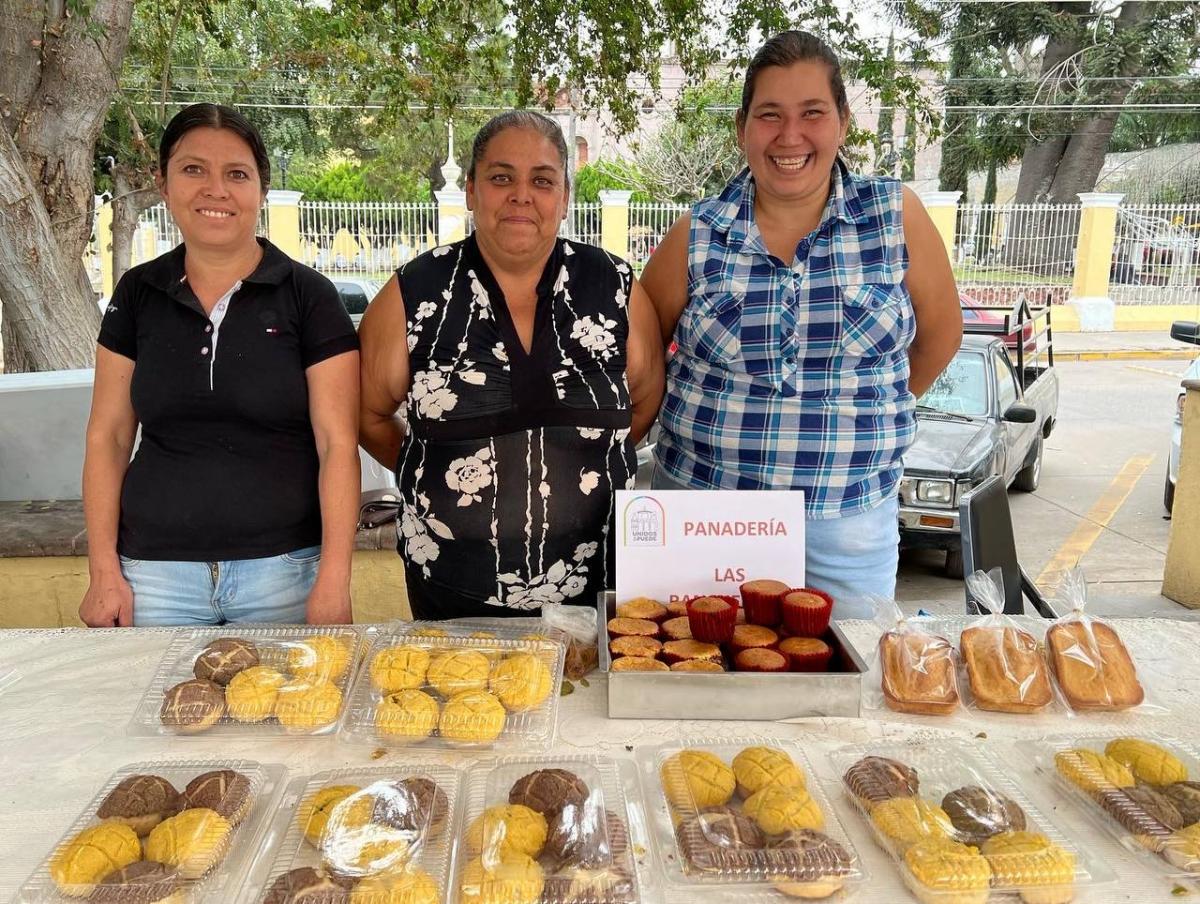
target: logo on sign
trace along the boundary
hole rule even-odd
[[[626,506],[624,516],[624,541],[626,546],[635,547],[665,546],[665,513],[660,503],[652,497],[642,496],[634,499]]]

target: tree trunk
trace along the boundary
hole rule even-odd
[[[99,314],[81,257],[92,232],[94,148],[112,99],[128,40],[133,0],[96,0],[87,17],[68,15],[61,0],[8,0],[0,5],[0,93],[6,100],[0,147],[0,248],[0,301],[2,305],[6,371],[45,370],[90,366]]]
[[[113,167],[113,183],[114,189],[112,231],[112,258],[113,280],[115,285],[131,266],[133,238],[142,212],[153,206],[160,197],[154,187],[135,187],[133,180],[145,176],[140,170],[132,172],[120,163]]]

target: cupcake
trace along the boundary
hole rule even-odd
[[[729,645],[734,654],[746,649],[774,647],[779,641],[779,636],[774,630],[757,624],[745,624],[735,626]]]
[[[662,644],[654,638],[636,635],[625,635],[614,638],[609,644],[610,653],[615,657],[624,656],[638,656],[650,658],[656,658],[662,649]]]
[[[679,617],[686,617],[687,613],[686,600],[682,599],[677,599],[667,603],[668,617],[672,618]]]
[[[667,664],[652,658],[637,656],[623,656],[614,660],[611,667],[611,671],[619,672],[624,671],[669,671]]]
[[[740,592],[748,623],[773,627],[778,625],[782,622],[781,611],[782,598],[790,589],[788,585],[776,580],[754,580],[741,585]]]
[[[663,646],[662,657],[669,664],[689,660],[706,660],[719,662],[721,658],[721,651],[717,645],[694,640],[681,640],[677,641],[669,641]]]
[[[692,633],[689,620],[686,616],[667,619],[662,626],[662,633],[665,638],[669,640],[680,640],[693,639]]]
[[[618,617],[648,620],[660,623],[668,617],[668,610],[664,605],[652,599],[639,597],[618,605],[615,612]]]
[[[818,637],[827,630],[834,602],[830,596],[819,590],[805,588],[787,592],[782,599],[782,618],[791,635],[798,636]]]
[[[738,605],[734,598],[719,596],[703,596],[688,602],[688,622],[694,639],[710,643],[722,643],[729,640],[736,624]]]
[[[817,672],[826,671],[833,654],[832,648],[821,639],[806,637],[789,637],[779,642],[778,649],[788,660],[790,672]]]
[[[753,648],[739,652],[734,659],[735,670],[751,672],[787,672],[789,665],[787,657],[775,650],[760,648]]]
[[[704,659],[690,659],[673,663],[670,667],[670,671],[695,672],[715,672],[719,673],[727,671],[719,661]]]
[[[607,628],[611,637],[626,636],[641,636],[653,638],[657,637],[659,630],[658,624],[651,620],[623,617],[616,617],[608,621]]]

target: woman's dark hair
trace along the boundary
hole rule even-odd
[[[756,52],[746,71],[738,116],[739,122],[745,122],[753,101],[757,78],[764,69],[772,67],[787,67],[800,62],[818,61],[825,64],[829,71],[830,89],[840,117],[844,120],[849,116],[850,108],[838,58],[831,48],[821,39],[814,34],[797,30],[789,30],[773,36]]]
[[[558,152],[567,187],[569,188],[568,153],[566,142],[560,126],[552,119],[537,112],[525,110],[512,110],[497,115],[484,124],[476,134],[472,146],[471,157],[467,173],[467,178],[474,179],[477,166],[482,159],[491,140],[505,130],[516,128],[533,130],[549,141]]]
[[[170,157],[179,141],[191,130],[202,127],[208,127],[227,130],[237,135],[246,142],[252,153],[259,173],[262,190],[267,191],[270,184],[270,159],[261,135],[246,117],[238,111],[226,106],[209,103],[197,103],[184,108],[171,119],[163,133],[159,149],[159,174],[165,179]]]

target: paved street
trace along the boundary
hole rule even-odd
[[[1113,615],[1153,615],[1189,613],[1159,594],[1170,529],[1162,501],[1174,401],[1186,360],[1102,361],[1063,362],[1058,368],[1061,382],[1059,424],[1046,446],[1041,486],[1035,494],[1010,493],[1019,558],[1049,597],[1062,570],[1082,552],[1081,564],[1099,607]],[[942,554],[916,551],[903,554],[898,594],[907,612],[922,608],[945,615],[963,611],[963,584],[941,576]]]

